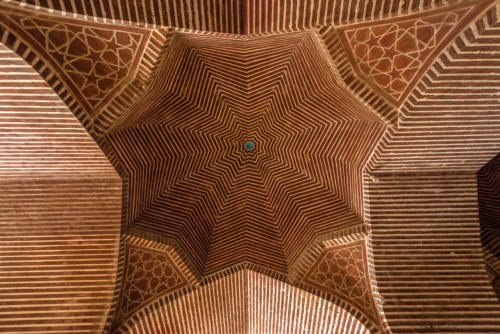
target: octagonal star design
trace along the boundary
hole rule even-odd
[[[127,225],[150,231],[175,240],[202,275],[207,275],[244,261],[287,273],[319,235],[362,224],[362,190],[361,169],[385,128],[385,123],[337,84],[328,58],[314,32],[310,31],[262,37],[246,37],[229,35],[207,36],[201,34],[175,33],[158,66],[156,75],[147,93],[115,123],[107,136],[108,142],[125,167],[128,177],[128,200]]]

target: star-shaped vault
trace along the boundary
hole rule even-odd
[[[207,275],[244,261],[286,273],[295,265],[311,243],[320,235],[362,224],[361,168],[386,127],[378,117],[339,86],[324,50],[314,31],[262,37],[215,36],[175,32],[147,93],[115,123],[107,136],[110,145],[122,161],[128,174],[127,226],[153,232],[176,241],[202,275]],[[249,140],[256,145],[252,151],[244,148]]]

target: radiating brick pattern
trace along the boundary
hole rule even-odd
[[[372,232],[374,266],[380,295],[390,328],[395,333],[496,333],[500,327],[500,306],[486,274],[480,238],[475,174],[450,173],[446,174],[420,175],[403,174],[395,175],[381,175],[378,182],[373,182],[367,176],[369,216]]]
[[[206,36],[195,34],[178,33],[169,45],[171,51],[165,54],[149,92],[115,123],[106,138],[130,175],[128,214],[128,225],[147,229],[177,240],[201,273],[209,274],[246,260],[286,273],[300,255],[319,235],[361,224],[361,168],[386,126],[379,118],[338,86],[316,36],[309,32],[284,35],[246,38],[231,36]],[[243,146],[249,139],[255,143],[255,149],[249,153]]]
[[[375,21],[341,28],[341,36],[357,74],[395,105],[399,107],[435,58],[448,43],[474,18],[477,11],[485,7],[475,3],[464,2],[465,6],[453,6],[400,18]]]
[[[213,333],[215,328],[218,333],[346,333],[370,333],[360,322],[340,307],[314,295],[293,287],[280,281],[249,270],[242,270],[233,274],[217,280],[194,291],[157,308],[151,313],[146,313],[137,322],[119,330],[118,333]]]
[[[41,284],[26,289],[36,305],[26,302],[26,294],[14,292],[11,277],[4,281],[10,304],[0,308],[0,323],[26,332],[179,333],[284,333],[499,332],[499,307],[486,273],[494,277],[498,262],[488,249],[495,249],[496,214],[487,213],[497,185],[490,165],[477,174],[481,214],[477,210],[476,171],[499,152],[498,105],[498,5],[491,1],[332,1],[328,0],[228,1],[86,1],[38,0],[21,7],[19,1],[0,1],[0,39],[33,67],[52,88],[10,58],[1,59],[0,99],[8,111],[0,116],[0,170],[8,217],[29,217],[31,225],[9,225],[5,233],[6,247],[13,247],[12,240],[32,248],[21,256],[7,257],[6,274],[30,273],[37,263],[60,290],[43,290]],[[124,188],[93,142],[67,109],[79,119],[123,179]],[[42,251],[49,241],[59,255]],[[484,224],[481,246],[478,216]],[[45,292],[58,301],[46,303]],[[365,58],[364,49],[374,51]]]
[[[99,332],[106,318],[112,296],[116,273],[116,262],[121,216],[121,181],[98,147],[74,116],[38,74],[15,53],[0,45],[0,279],[0,333],[86,333]]]
[[[488,271],[497,297],[500,299],[500,155],[498,155],[487,163],[477,174],[479,212],[479,216],[481,227],[481,237],[483,244],[485,257]]]

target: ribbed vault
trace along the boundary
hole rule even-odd
[[[7,269],[0,291],[12,311],[1,313],[0,332],[17,328],[26,332],[181,333],[424,333],[435,332],[498,333],[500,326],[500,306],[488,278],[498,275],[497,232],[498,159],[500,126],[499,5],[497,1],[335,1],[182,0],[168,1],[26,1],[0,1],[0,33],[2,58],[0,116],[3,120],[0,170],[7,218],[2,239],[9,253],[2,260]],[[31,269],[40,258],[44,261],[38,272],[58,273],[43,292]],[[30,302],[22,303],[23,290],[32,295]],[[97,144],[96,146],[73,116],[78,119]],[[123,203],[119,230],[119,197]],[[6,281],[13,276],[21,282],[16,285]],[[51,251],[64,253],[56,259]],[[20,254],[9,252],[26,247]]]

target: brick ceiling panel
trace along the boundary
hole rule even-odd
[[[325,333],[498,332],[500,310],[483,261],[494,281],[499,262],[494,203],[498,186],[495,160],[476,172],[500,150],[499,59],[500,33],[498,0],[439,1],[240,0],[110,1],[0,1],[0,69],[0,168],[1,206],[8,218],[0,243],[10,253],[0,256],[0,293],[15,311],[0,313],[0,329],[31,328],[34,332],[151,333]],[[48,291],[51,299],[50,312],[44,308]],[[28,281],[38,264],[37,281]],[[481,246],[479,223],[484,228]],[[39,289],[47,277],[47,290]]]
[[[59,177],[71,178],[74,173],[108,177],[117,177],[109,164],[103,162],[104,156],[97,145],[90,138],[83,127],[65,105],[38,74],[22,59],[4,45],[0,43],[0,146],[0,175],[6,176],[23,174],[27,176],[33,173],[40,175],[52,175],[57,171]]]
[[[24,32],[23,39],[51,65],[56,73],[60,75],[70,91],[76,98],[88,114],[89,118],[94,118],[124,86],[137,69],[138,64],[150,34],[148,30],[137,28],[125,28],[121,30],[117,30],[108,25],[97,23],[93,25],[82,25],[80,21],[60,18],[56,19],[49,17],[25,17],[20,11],[20,15],[10,13],[1,17],[2,22],[12,30]]]
[[[319,25],[340,24],[351,21],[361,21],[367,19],[394,16],[400,13],[416,12],[446,5],[455,1],[437,0],[426,1],[422,0],[405,1],[399,0],[356,1],[352,0],[308,0],[304,1],[284,0],[277,1],[255,0],[223,0],[219,1],[177,0],[165,2],[160,0],[142,1],[119,0],[112,3],[104,0],[76,2],[69,0],[53,0],[49,1],[27,0],[14,0],[13,3],[25,3],[32,6],[37,6],[43,9],[60,11],[68,15],[91,16],[105,19],[109,21],[129,21],[135,24],[154,26],[166,26],[207,31],[240,34],[255,34],[271,32],[280,32],[315,27]]]
[[[211,333],[215,327],[219,333],[338,333],[367,334],[371,332],[354,317],[342,308],[316,296],[277,280],[247,269],[243,269],[206,285],[201,288],[172,301],[157,304],[146,310],[134,321],[118,329],[115,333]]]
[[[26,332],[65,333],[99,332],[103,327],[112,299],[117,267],[117,252],[121,219],[121,180],[100,149],[68,108],[34,69],[15,53],[0,43],[0,303],[0,333]]]
[[[180,33],[172,40],[148,92],[111,129],[107,138],[129,173],[129,225],[154,230],[168,237],[179,240],[201,272],[211,273],[244,260],[255,262],[285,272],[318,235],[361,223],[361,169],[385,127],[384,123],[374,114],[339,87],[315,35],[310,32],[265,37],[211,36]],[[247,142],[254,146],[251,150],[244,149]],[[350,176],[338,179],[339,172]],[[353,192],[348,186],[358,186]],[[354,144],[357,151],[350,150]]]
[[[324,26],[318,28],[318,34],[324,46],[325,50],[330,57],[330,62],[333,69],[339,82],[346,87],[349,92],[357,97],[362,103],[366,105],[377,115],[389,125],[393,126],[397,126],[398,116],[398,110],[380,94],[378,93],[359,76],[355,72],[353,64],[349,59],[349,52],[347,52],[341,39],[342,32],[339,28],[332,26]]]
[[[372,229],[373,255],[375,272],[377,277],[378,290],[383,301],[383,307],[390,329],[396,333],[427,333],[431,332],[450,333],[493,333],[497,331],[500,321],[500,306],[487,276],[480,238],[476,184],[475,174],[442,173],[423,175],[399,174],[381,176],[376,183],[366,176],[369,196],[368,218]]]
[[[122,237],[121,258],[124,262],[122,271],[117,279],[119,294],[113,307],[116,311],[112,322],[109,327],[112,330],[128,320],[151,302],[157,299],[170,294],[180,289],[190,290],[197,282],[190,269],[186,267],[181,255],[175,250],[173,246],[156,240],[149,235],[136,231]]]
[[[154,68],[162,45],[168,44],[168,29],[152,30],[147,28],[111,25],[97,20],[88,25],[85,17],[77,18],[45,13],[33,16],[33,12],[9,2],[0,2],[2,20],[0,20],[0,33],[3,42],[31,64],[50,85],[91,134],[95,135],[97,140],[133,101],[143,94]]]
[[[377,306],[370,284],[370,277],[367,258],[367,252],[364,238],[350,243],[327,247],[325,248],[303,280],[304,282],[324,291],[348,301],[353,306],[365,313],[368,318],[375,323],[382,326]]]
[[[448,49],[440,55],[435,63],[427,72],[401,108],[399,126],[397,130],[387,132],[369,163],[369,169],[375,173],[391,173],[401,171],[430,171],[449,170],[476,171],[486,162],[497,154],[500,148],[500,103],[497,96],[500,91],[500,84],[497,79],[500,72],[498,47],[500,43],[500,28],[498,7],[492,7],[455,39]]]
[[[488,2],[484,1],[478,4],[474,2],[463,2],[456,5],[406,16],[377,21],[370,21],[359,24],[349,25],[341,29],[341,38],[345,48],[349,50],[350,59],[357,75],[359,76],[380,94],[384,96],[397,107],[400,107],[421,77],[441,52],[472,19],[487,6]]]

